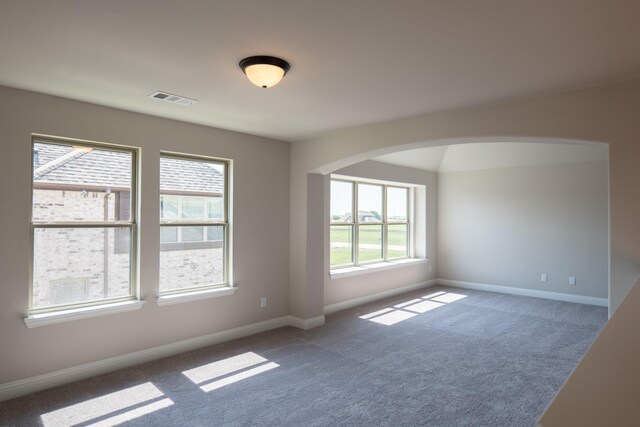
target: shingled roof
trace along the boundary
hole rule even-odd
[[[89,150],[62,145],[41,143],[34,143],[34,183],[58,184],[63,188],[68,186],[114,188],[131,188],[131,153],[96,149]],[[216,193],[222,194],[224,187],[224,174],[215,165],[203,162],[169,158],[161,158],[161,192]]]
[[[168,157],[162,157],[160,163],[160,168],[161,172],[160,181],[160,192],[196,192],[217,193],[222,194],[224,187],[224,176],[220,166],[207,162],[184,159],[176,159]]]

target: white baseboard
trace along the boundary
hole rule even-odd
[[[445,279],[436,279],[439,285],[462,288],[485,291],[531,297],[555,300],[576,303],[599,306],[608,307],[608,300],[605,298],[600,298],[560,293],[522,288],[509,287],[505,286],[485,284]]]
[[[0,385],[0,402],[6,400],[87,378],[170,356],[266,331],[286,326],[291,326],[306,329],[324,324],[324,316],[310,319],[301,319],[287,316],[277,318],[232,329],[135,352],[77,366]]]
[[[320,326],[324,325],[325,321],[324,315],[308,319],[304,319],[292,316],[288,316],[289,321],[289,325],[301,329],[306,330]]]
[[[386,298],[421,289],[435,285],[438,282],[434,279],[427,281],[405,286],[378,293],[373,294],[325,306],[324,311],[325,314],[330,314],[347,309]]]

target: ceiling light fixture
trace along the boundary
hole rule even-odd
[[[257,86],[264,88],[268,88],[274,86],[279,83],[284,76],[289,71],[290,67],[289,63],[282,59],[269,56],[253,56],[245,58],[240,61],[239,65],[242,70],[247,76],[250,81]]]

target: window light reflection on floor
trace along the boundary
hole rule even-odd
[[[444,294],[430,299],[434,301],[445,303],[449,303],[454,302],[466,297],[466,295],[457,294],[453,293],[446,293]]]
[[[218,361],[182,372],[188,378],[205,392],[209,392],[278,367],[279,365],[264,358],[252,352],[242,354]]]
[[[364,320],[368,320],[377,323],[390,326],[418,315],[467,297],[467,295],[441,291],[436,292],[417,298],[358,317]]]
[[[41,415],[41,421],[45,427],[61,427],[82,425],[87,426],[114,426],[134,419],[173,405],[175,403],[170,399],[165,397],[163,393],[150,382],[115,392],[79,403]]]

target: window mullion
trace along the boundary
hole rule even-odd
[[[42,222],[38,222],[34,221],[31,225],[35,228],[110,228],[129,227],[135,224],[134,222],[78,222],[60,221]]]
[[[139,160],[138,151],[132,151],[131,174],[131,181],[129,197],[129,203],[130,209],[129,218],[132,223],[129,236],[130,264],[129,279],[130,284],[129,295],[139,300],[141,294],[140,287],[138,283],[138,270],[139,266],[137,261],[139,257],[138,252],[138,229],[137,225],[138,219],[138,174]]]
[[[415,233],[413,229],[415,225],[415,202],[416,188],[407,189],[407,229],[408,235],[407,246],[407,257],[413,258],[415,254]]]
[[[388,257],[388,250],[387,246],[388,238],[388,229],[387,224],[388,220],[387,213],[387,185],[383,185],[382,204],[383,211],[382,218],[382,241],[383,261],[387,261]]]
[[[223,240],[224,238],[223,253],[224,264],[223,271],[223,283],[229,283],[229,273],[230,269],[229,260],[229,254],[228,247],[229,249],[228,240],[229,238],[227,225],[225,224],[223,227]],[[226,199],[226,194],[225,197]],[[225,216],[226,218],[226,213]]]
[[[353,241],[352,250],[353,262],[355,266],[359,265],[359,224],[358,191],[358,187],[356,182],[352,182],[352,191],[353,197],[352,204],[353,214],[352,212],[353,232]]]
[[[165,226],[209,226],[224,225],[228,222],[216,221],[181,221],[161,220],[160,225]]]

